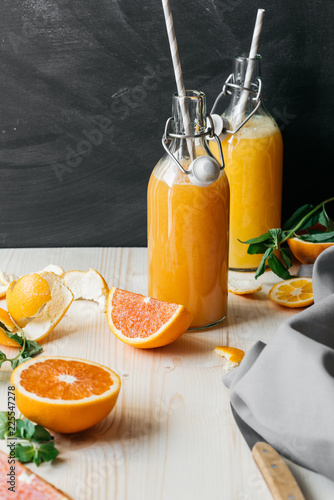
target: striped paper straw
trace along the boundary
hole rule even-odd
[[[254,60],[257,54],[259,42],[260,35],[262,27],[265,9],[258,9],[257,14],[255,26],[249,55],[249,59],[245,76],[244,87],[250,88],[254,66]],[[241,95],[240,100],[235,110],[234,114],[236,118],[234,126],[237,126],[243,121],[247,104],[249,93],[248,91],[243,91]]]
[[[176,83],[178,96],[182,97],[186,96],[183,78],[176,37],[174,27],[172,14],[169,0],[162,0],[166,26],[170,48]],[[181,112],[186,136],[191,134],[190,120],[188,108],[185,99],[181,99]],[[191,160],[194,159],[193,139],[187,139],[187,144]]]

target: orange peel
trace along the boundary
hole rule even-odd
[[[262,285],[254,279],[250,280],[250,279],[246,280],[233,277],[229,275],[228,280],[228,291],[237,295],[242,295],[256,293],[262,289]]]
[[[8,337],[8,333],[15,333],[17,329],[16,330],[16,326],[13,322],[8,313],[8,312],[1,308],[0,309],[0,344],[12,347],[18,347],[20,346],[18,342]]]
[[[73,295],[70,289],[66,286],[61,278],[50,272],[42,272],[41,277],[48,283],[51,293],[51,300],[46,303],[35,316],[29,319],[29,320],[23,329],[29,341],[30,340],[34,340],[38,342],[44,339],[59,323],[66,313],[73,301]]]
[[[98,303],[99,308],[102,312],[106,312],[106,305],[109,289],[108,285],[102,275],[92,268],[90,268],[86,271],[73,270],[64,274],[64,282],[72,292],[74,296],[74,300],[84,299],[85,300],[90,300]]]
[[[245,354],[245,352],[244,351],[234,347],[224,346],[217,346],[214,350],[218,355],[225,358],[227,362],[226,364],[225,362],[225,370],[228,371],[232,370],[234,368],[239,365],[243,358]]]

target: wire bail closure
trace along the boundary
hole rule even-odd
[[[214,130],[214,124],[210,115],[207,115],[207,121],[209,121],[210,125],[205,131],[197,134],[185,135],[187,134],[176,134],[168,131],[173,118],[171,117],[167,119],[163,136],[162,137],[162,144],[166,152],[181,171],[185,174],[192,176],[196,175],[194,171],[195,163],[199,161],[201,158],[205,158],[217,163],[218,175],[212,172],[212,168],[210,173],[201,171],[200,173],[210,177],[210,179],[217,177],[213,180],[207,181],[203,179],[198,181],[198,185],[208,185],[210,184],[219,177],[219,173],[223,170],[225,166],[222,148],[220,141]],[[188,170],[186,170],[171,152],[168,146],[169,141],[174,138],[185,139],[191,138],[192,139],[200,138],[208,135],[211,139],[215,139],[218,145],[221,163],[220,167],[216,159],[204,155],[199,157],[192,162]],[[204,167],[207,171],[208,164]]]
[[[261,105],[263,100],[262,95],[262,82],[261,78],[257,78],[258,85],[252,84],[250,85],[256,88],[256,90],[239,85],[233,82],[235,74],[231,73],[225,82],[222,89],[221,93],[217,97],[211,110],[210,114],[214,114],[214,112],[219,102],[222,97],[227,95],[231,95],[232,93],[230,89],[235,89],[243,91],[247,91],[251,94],[256,95],[252,99],[257,103],[254,109],[243,121],[235,130],[223,129],[223,133],[236,134],[247,122],[257,111]]]

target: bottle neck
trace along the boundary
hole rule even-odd
[[[254,59],[242,56],[235,56],[233,67],[233,78],[232,83],[241,87],[245,87],[257,92],[259,85],[258,79],[261,78],[261,56],[257,55]],[[234,127],[239,124],[239,122],[243,116],[249,115],[254,109],[257,104],[256,99],[255,101],[256,94],[249,92],[248,93],[238,88],[233,88],[232,93],[232,98],[229,106],[224,114],[232,123]],[[256,113],[257,114],[267,114],[262,104]]]
[[[198,91],[188,90],[183,98],[174,93],[172,105],[173,116],[172,127],[172,132],[176,134],[185,135],[197,135],[205,131],[206,125],[206,98],[204,93]],[[199,138],[174,138],[170,147],[171,151],[181,162],[191,160],[200,155],[207,154],[207,147],[204,140],[204,136]]]
[[[186,92],[186,96],[182,97],[174,93],[172,106],[173,120],[173,132],[177,134],[193,135],[201,133],[205,130],[206,120],[206,98],[204,93],[198,91],[188,90]]]

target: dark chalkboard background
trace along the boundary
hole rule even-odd
[[[45,246],[146,246],[146,188],[151,170],[163,152],[160,141],[166,118],[170,116],[171,96],[175,87],[162,9],[160,0],[1,0],[0,133],[0,205],[0,245],[4,247]],[[334,194],[333,184],[329,179],[332,169],[334,130],[332,109],[334,60],[333,40],[334,8],[331,0],[171,0],[186,87],[205,91],[209,109],[230,71],[233,54],[248,51],[257,8],[264,7],[266,11],[259,52],[263,55],[264,98],[282,130],[285,147],[284,174],[284,218],[302,203],[320,201]]]

